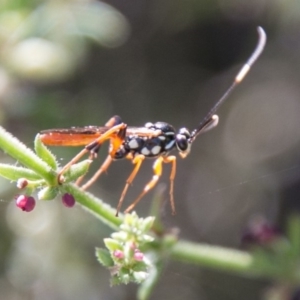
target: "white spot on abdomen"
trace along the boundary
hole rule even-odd
[[[157,145],[155,146],[151,149],[151,153],[154,155],[158,155],[160,153],[161,149],[161,147]]]
[[[143,149],[142,147],[141,154],[142,154],[146,156],[148,156],[150,154],[150,150],[148,150],[148,149],[144,147]]]
[[[131,150],[132,149],[137,149],[139,146],[138,141],[137,143],[136,139],[132,139],[128,144]]]

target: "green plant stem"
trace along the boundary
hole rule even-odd
[[[47,181],[48,185],[56,185],[56,175],[54,171],[31,150],[5,130],[4,128],[0,127],[0,148],[1,148],[12,157],[18,161],[25,166],[34,171]]]
[[[171,258],[182,262],[195,264],[200,266],[227,272],[234,273],[245,276],[252,277],[252,276],[277,280],[281,282],[286,282],[294,284],[299,284],[300,276],[298,272],[295,272],[295,261],[290,269],[286,260],[284,265],[287,265],[287,270],[279,265],[277,261],[267,261],[272,257],[264,258],[264,262],[256,255],[251,254],[247,252],[215,246],[194,243],[182,240],[180,240],[171,248]]]
[[[258,273],[253,269],[254,264],[254,260],[252,255],[246,252],[221,247],[213,246],[202,244],[198,244],[186,241],[180,240],[173,247],[171,251],[171,258],[180,261],[195,264],[202,266],[241,274],[241,273],[250,275],[251,274]]]
[[[68,193],[72,194],[76,200],[76,202],[82,205],[84,209],[85,209],[94,215],[114,230],[118,230],[123,221],[123,217],[120,213],[118,217],[115,216],[116,210],[91,194],[87,192],[82,190],[77,186],[70,183],[62,185],[62,189]]]

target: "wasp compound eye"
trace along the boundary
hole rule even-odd
[[[179,151],[185,152],[185,151],[189,150],[189,141],[190,135],[189,131],[185,128],[181,128],[176,136],[176,145]]]
[[[188,129],[184,127],[182,128],[180,128],[178,133],[187,137],[188,139],[190,137],[190,133]]]
[[[186,151],[188,147],[188,142],[185,136],[180,134],[177,134],[176,137],[176,144],[179,151]]]

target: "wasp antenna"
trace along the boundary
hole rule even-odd
[[[220,99],[217,102],[205,117],[195,130],[192,131],[191,135],[190,142],[193,142],[198,135],[216,126],[211,124],[215,124],[214,119],[212,118],[215,113],[221,105],[228,97],[235,88],[245,77],[253,65],[261,54],[265,46],[267,38],[266,34],[262,27],[257,27],[259,37],[257,45],[255,49],[249,58],[246,62],[242,67],[235,77],[234,80],[230,86]]]
[[[240,83],[244,78],[245,77],[252,66],[258,58],[262,52],[266,43],[266,34],[262,27],[258,27],[257,29],[259,36],[259,40],[257,46],[254,51],[250,57],[244,65],[236,76],[235,78],[235,82]]]

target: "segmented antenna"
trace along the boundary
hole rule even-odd
[[[208,113],[203,120],[198,126],[197,128],[192,131],[191,135],[190,142],[193,142],[198,135],[212,122],[213,122],[212,118],[215,113],[221,105],[228,97],[231,93],[236,87],[245,77],[249,71],[252,66],[261,54],[263,50],[266,43],[266,38],[267,40],[266,34],[262,27],[257,27],[259,37],[257,45],[250,57],[247,61],[242,67],[236,76],[232,84],[214,106]]]

